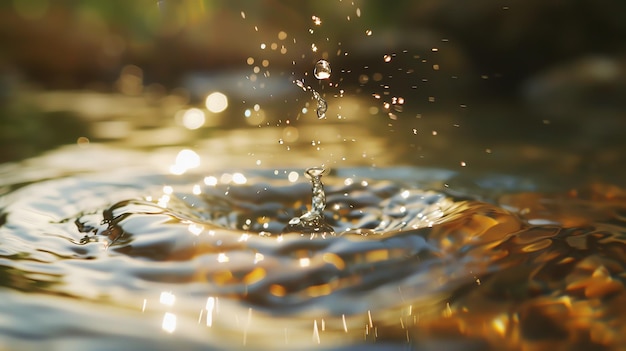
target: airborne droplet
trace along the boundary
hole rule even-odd
[[[292,82],[299,87],[304,91],[311,91],[313,97],[316,101],[317,105],[316,111],[318,119],[322,119],[325,118],[328,107],[327,103],[318,92],[313,89],[309,86],[305,86],[304,82],[301,80],[296,80]],[[303,112],[304,114],[304,109]]]
[[[322,59],[318,61],[315,65],[314,72],[314,76],[318,79],[320,80],[329,78],[331,74],[331,69],[330,65],[328,61]]]

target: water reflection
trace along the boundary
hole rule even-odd
[[[51,30],[49,38],[78,38],[79,45],[57,46],[28,41],[27,48],[42,48],[34,61],[60,50],[73,59],[39,63],[44,82],[81,91],[46,91],[1,79],[2,118],[0,159],[24,161],[0,165],[0,279],[3,283],[1,314],[10,317],[3,330],[10,349],[27,349],[41,340],[63,346],[68,333],[86,335],[84,349],[100,342],[114,349],[193,349],[247,347],[273,349],[364,347],[434,349],[619,349],[624,343],[624,190],[605,182],[623,183],[624,158],[617,120],[620,65],[618,58],[582,60],[529,78],[520,103],[510,94],[527,77],[509,77],[490,64],[507,61],[516,73],[537,62],[482,57],[485,47],[460,44],[461,38],[477,36],[481,44],[491,37],[484,31],[454,30],[438,12],[449,14],[445,1],[429,8],[414,4],[394,7],[401,11],[415,6],[420,30],[403,29],[387,38],[384,28],[363,21],[374,5],[341,2],[335,7],[308,8],[304,17],[280,4],[266,9],[219,11],[200,2],[159,2],[162,18],[148,12],[139,32],[159,35],[158,44],[129,40],[88,5],[74,15],[64,6],[43,0],[29,5],[10,3],[22,21],[52,20],[65,30]],[[300,177],[301,169],[323,162],[337,171],[325,177],[328,206],[323,206]],[[322,241],[301,231],[282,232],[291,219],[312,211],[332,226]],[[315,99],[303,98],[290,82],[305,77],[330,78],[330,66],[312,67],[320,57],[333,62],[333,80],[313,87],[298,84]],[[20,42],[18,30],[6,49],[9,63],[26,70],[30,61],[12,52]],[[4,16],[2,23],[16,23],[25,31],[49,31],[49,22],[17,22]],[[454,22],[484,16],[487,6],[456,16]],[[82,84],[100,70],[110,83]],[[58,145],[71,145],[33,159],[24,159]],[[81,61],[95,62],[67,81]],[[187,67],[201,67],[210,61],[211,72],[193,72]],[[256,23],[266,14],[282,21]],[[252,38],[239,47],[233,37]],[[278,28],[285,19],[294,20],[289,28]],[[511,56],[511,40],[500,53]],[[441,33],[425,24],[439,21]],[[307,117],[316,108],[321,121]],[[66,26],[76,17],[78,31]],[[225,63],[239,56],[240,66]],[[530,2],[517,9],[537,9]],[[497,170],[517,176],[496,176]]]
[[[66,307],[56,311],[74,315],[69,307],[92,300],[122,314],[142,313],[146,318],[130,319],[127,323],[156,328],[187,344],[248,345],[271,348],[360,345],[366,340],[416,346],[423,340],[442,342],[440,336],[453,337],[465,346],[478,342],[484,350],[555,339],[569,346],[582,341],[594,345],[619,345],[620,331],[594,318],[621,321],[618,305],[625,288],[620,276],[624,262],[624,197],[621,188],[599,185],[554,195],[496,190],[483,196],[493,199],[491,204],[460,195],[422,188],[451,189],[452,175],[446,172],[426,174],[420,184],[420,171],[412,168],[400,181],[381,171],[339,169],[324,178],[327,204],[322,210],[339,235],[316,241],[296,233],[279,235],[289,219],[310,205],[311,190],[308,182],[289,178],[296,170],[268,170],[156,176],[125,173],[119,178],[85,176],[33,184],[4,197],[2,233],[4,250],[19,250],[20,256],[6,256],[3,265],[8,289],[64,296]],[[94,195],[79,206],[64,193],[83,198],[86,186]],[[404,171],[399,168],[392,171],[398,177]],[[484,184],[509,184],[484,180]],[[44,228],[44,232],[33,233],[33,228]],[[70,203],[58,207],[62,198]]]

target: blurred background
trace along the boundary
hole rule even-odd
[[[110,0],[7,0],[0,2],[0,162],[19,161],[65,145],[84,147],[102,144],[126,149],[153,150],[163,147],[192,147],[202,153],[215,152],[227,155],[230,162],[249,167],[290,163],[286,157],[348,165],[380,166],[404,164],[484,171],[580,176],[622,182],[625,174],[626,48],[626,3],[618,1],[478,0],[466,3],[451,0],[327,1]],[[325,98],[330,106],[325,120],[317,120],[312,95],[292,84],[294,79],[302,79]],[[332,66],[331,78],[320,82],[312,76],[315,61],[326,58]]]

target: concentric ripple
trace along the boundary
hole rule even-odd
[[[509,193],[489,203],[457,195],[412,180],[385,180],[384,172],[325,175],[326,207],[319,207],[334,233],[283,232],[289,221],[311,211],[311,184],[288,180],[287,171],[250,172],[233,177],[232,173],[171,178],[152,175],[125,176],[123,181],[99,176],[78,176],[27,185],[0,198],[0,272],[8,303],[0,310],[13,315],[18,307],[30,312],[16,315],[11,324],[0,324],[0,330],[18,344],[25,342],[19,335],[57,341],[71,330],[92,335],[98,341],[114,335],[148,344],[169,334],[191,349],[252,345],[256,348],[330,348],[374,342],[391,347],[436,345],[458,339],[458,346],[486,349],[516,349],[517,345],[558,340],[566,345],[581,343],[611,347],[623,343],[623,308],[626,259],[626,197],[620,188],[599,185],[563,194]],[[54,329],[40,320],[24,334],[23,325],[37,313],[27,306],[35,306],[59,321]],[[121,323],[109,330],[94,327],[89,316]],[[124,332],[120,329],[136,329],[140,335]]]

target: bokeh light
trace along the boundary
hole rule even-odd
[[[190,169],[197,168],[200,164],[200,158],[198,154],[192,150],[188,149],[184,149],[179,152],[176,158],[175,162],[170,168],[170,173],[177,175],[183,174]]]
[[[188,129],[193,130],[197,129],[203,126],[206,120],[205,113],[201,110],[197,108],[192,108],[185,111],[182,118],[182,122],[184,126]]]
[[[228,100],[226,95],[220,92],[214,92],[209,94],[206,99],[205,104],[208,110],[214,113],[219,113],[225,110],[228,106]]]

